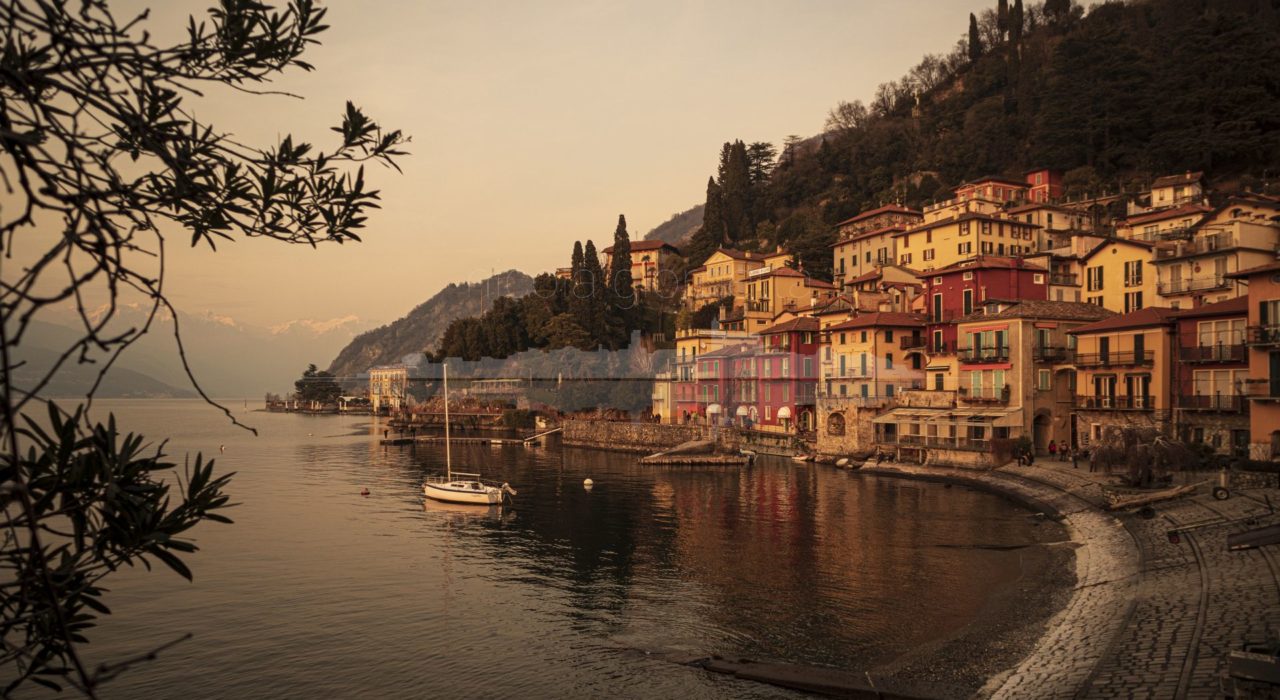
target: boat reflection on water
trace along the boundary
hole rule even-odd
[[[472,504],[462,504],[439,501],[428,498],[423,498],[423,511],[430,515],[442,516],[450,522],[480,521],[484,520],[498,522],[511,522],[515,516],[515,509],[496,504],[485,507]]]

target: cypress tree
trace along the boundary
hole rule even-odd
[[[1014,6],[1010,12],[1009,21],[1009,32],[1010,40],[1015,44],[1020,43],[1024,24],[1024,10],[1022,0],[1015,0]]]
[[[624,215],[620,214],[614,236],[610,268],[610,280],[616,295],[615,300],[623,307],[630,308],[630,301],[634,294],[634,280],[632,274],[632,262],[630,242]]]
[[[975,62],[982,56],[982,48],[976,16],[972,13],[970,14],[968,48],[968,55],[971,62]]]
[[[571,279],[576,283],[579,275],[577,274],[582,270],[583,262],[583,248],[580,241],[575,241],[571,258]]]
[[[574,291],[574,299],[578,308],[575,314],[579,322],[598,346],[604,338],[607,300],[601,284],[605,278],[593,240],[587,240],[583,250],[582,273],[582,285]]]
[[[726,167],[719,184],[723,192],[723,214],[726,236],[731,243],[754,237],[754,223],[751,218],[753,189],[750,169],[751,165],[744,142],[734,141],[730,149]]]
[[[1010,29],[1010,17],[1008,0],[998,0],[997,13],[997,27],[1002,41]]]

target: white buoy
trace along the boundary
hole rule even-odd
[[[589,491],[593,488],[594,483],[592,479],[586,478],[583,483],[585,489]]]
[[[223,444],[219,446],[220,453],[225,453],[225,445]]]

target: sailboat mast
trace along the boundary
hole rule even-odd
[[[451,481],[451,455],[449,405],[448,378],[447,361],[441,366],[443,367],[444,407],[445,431],[446,463],[447,479]]]

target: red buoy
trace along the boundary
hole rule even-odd
[[[368,488],[364,488],[360,491],[362,496],[366,496],[370,495],[370,492]]]

